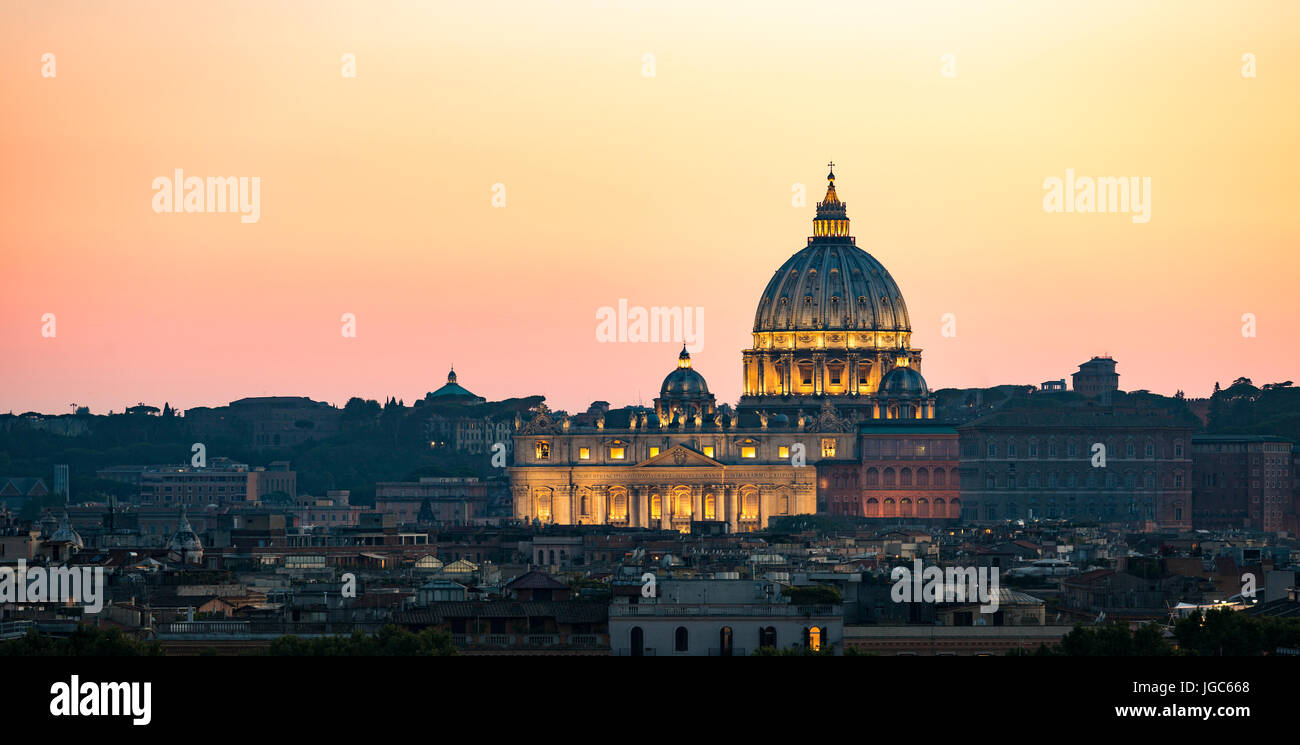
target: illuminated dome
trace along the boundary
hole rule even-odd
[[[830,171],[825,199],[817,203],[812,232],[806,246],[784,261],[767,283],[759,299],[754,322],[752,347],[742,352],[743,391],[738,408],[770,415],[783,411],[789,418],[816,416],[827,404],[849,421],[900,417],[911,411],[919,418],[934,417],[934,402],[921,375],[921,350],[912,347],[910,317],[899,286],[879,261],[857,245],[851,233],[846,204],[838,199],[834,170]],[[887,397],[894,404],[881,407]],[[890,378],[895,369],[905,370]]]
[[[680,398],[684,396],[708,396],[709,392],[704,377],[692,368],[689,352],[684,347],[679,356],[678,367],[666,376],[661,387],[660,398]]]
[[[666,376],[661,387],[660,394],[654,401],[656,413],[664,427],[674,422],[680,422],[682,417],[710,416],[716,413],[715,398],[709,391],[704,377],[693,369],[689,352],[684,347],[679,355],[677,368]]]
[[[754,333],[833,330],[850,331],[883,331],[910,334],[910,321],[899,287],[884,266],[867,252],[857,247],[849,232],[846,204],[837,199],[833,170],[829,175],[826,199],[818,203],[813,235],[806,247],[793,255],[777,269],[760,297],[753,329]]]

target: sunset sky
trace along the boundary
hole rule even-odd
[[[597,310],[618,304],[703,307],[705,341],[693,361],[720,401],[735,402],[758,297],[777,266],[805,245],[830,158],[859,245],[880,259],[902,289],[931,388],[1041,382],[1067,376],[1093,354],[1117,358],[1122,388],[1208,396],[1216,379],[1299,380],[1300,2],[830,2],[800,3],[596,2],[31,2],[15,0],[0,7],[0,251],[1,411],[66,413],[75,402],[101,413],[141,402],[185,408],[259,395],[303,395],[341,405],[351,396],[413,400],[440,386],[453,362],[462,385],[490,399],[542,393],[553,407],[581,411],[593,400],[650,404],[681,345],[596,342]],[[187,175],[260,178],[260,220],[248,225],[233,214],[155,214],[152,181],[180,167]],[[1136,225],[1128,214],[1056,214],[1043,211],[1044,180],[1075,175],[1151,178],[1151,221]],[[343,313],[356,314],[356,338],[341,335]],[[1257,337],[1242,337],[1243,313],[1256,315]],[[940,335],[945,313],[956,314],[957,336]],[[56,337],[42,337],[44,313],[56,314]],[[794,183],[807,186],[806,206],[791,206]],[[343,54],[355,54],[356,78],[343,76]],[[1255,55],[1257,77],[1242,76],[1244,54]],[[505,184],[506,207],[492,206],[496,183]],[[45,53],[54,54],[56,76],[42,77]],[[941,74],[950,53],[956,77]]]

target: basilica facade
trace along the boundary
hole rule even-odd
[[[692,531],[714,523],[733,533],[766,528],[773,517],[817,513],[819,489],[850,483],[838,473],[845,467],[860,466],[860,429],[871,424],[911,429],[935,415],[934,400],[921,374],[921,350],[912,347],[910,320],[899,287],[881,264],[854,242],[845,204],[839,200],[831,170],[825,199],[819,202],[808,243],[779,267],[758,300],[751,349],[742,351],[743,394],[738,406],[718,405],[684,347],[651,408],[595,406],[583,415],[558,416],[543,406],[515,422],[510,478],[515,517],[532,523],[599,524]],[[846,498],[835,500],[849,514],[867,514],[871,507],[848,507]],[[870,471],[852,481],[869,485]],[[859,491],[863,506],[870,497]]]

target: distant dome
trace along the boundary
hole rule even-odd
[[[182,509],[178,529],[169,541],[168,548],[169,558],[175,561],[190,563],[198,563],[202,556],[203,546],[200,539],[194,531],[183,509]]]
[[[55,530],[50,539],[51,542],[64,542],[72,544],[79,549],[84,546],[81,536],[72,528],[69,517],[66,512],[63,515],[58,528]]]
[[[436,400],[440,402],[461,403],[484,403],[486,399],[475,394],[458,384],[454,368],[449,371],[446,384],[438,389],[426,395],[426,400]]]
[[[925,397],[929,395],[929,389],[922,375],[910,367],[899,366],[889,371],[882,379],[880,389],[880,396],[887,398],[898,398]]]

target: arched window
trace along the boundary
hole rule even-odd
[[[823,643],[822,630],[817,626],[804,629],[804,641],[807,648],[812,651],[820,651]]]
[[[644,656],[644,633],[642,627],[636,626],[630,630],[629,640],[630,652],[631,656]]]
[[[723,626],[719,632],[719,648],[720,656],[732,656],[733,638],[732,629],[728,626]]]
[[[675,632],[675,652],[685,652],[689,651],[689,637],[687,627],[678,626]]]
[[[625,489],[621,487],[616,487],[610,490],[609,501],[610,499],[609,515],[610,519],[617,520],[622,520],[627,518],[627,494]]]
[[[759,492],[757,487],[750,486],[741,488],[741,515],[742,519],[751,520],[757,519],[759,515]]]
[[[768,626],[766,627],[761,627],[759,631],[759,647],[777,647],[777,633],[775,627]]]

